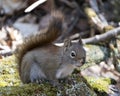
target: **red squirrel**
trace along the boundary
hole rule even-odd
[[[19,47],[16,54],[17,61],[19,68],[19,74],[21,79],[23,83],[40,83],[42,79],[53,81],[53,82],[66,77],[72,73],[74,69],[81,66],[85,63],[86,53],[83,47],[82,42],[80,37],[79,42],[73,43],[69,38],[64,41],[64,46],[60,47],[57,46],[52,43],[62,34],[64,34],[63,29],[64,17],[62,13],[58,11],[52,11],[50,17],[51,15],[50,21],[49,19],[49,24],[48,28],[45,29],[38,33],[27,37],[24,41]]]

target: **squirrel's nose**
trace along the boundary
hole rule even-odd
[[[75,65],[78,67],[81,67],[85,62],[86,61],[85,58],[81,58]]]
[[[83,64],[84,64],[86,60],[85,61],[85,57],[81,59],[80,58],[80,63]]]

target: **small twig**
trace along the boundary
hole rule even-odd
[[[91,4],[92,9],[94,9],[97,14],[99,11],[98,5],[96,0],[89,0],[90,6]]]
[[[82,40],[84,44],[95,44],[99,42],[109,41],[111,38],[115,38],[119,33],[120,35],[120,27],[116,28],[114,28],[114,29],[100,35],[97,35],[93,37],[85,39]]]
[[[103,15],[104,14],[100,13],[97,14],[92,8],[86,7],[85,10],[86,15],[87,13],[88,18],[94,26],[96,26],[98,30],[102,33],[107,31],[113,29],[113,26],[109,25],[108,24],[107,20],[106,19]]]
[[[48,0],[38,0],[35,2],[27,8],[26,8],[24,12],[26,13],[31,11],[41,4],[47,1]]]
[[[0,45],[0,48],[3,50],[0,50],[0,55],[4,56],[3,55],[5,56],[6,55],[11,55],[13,53],[11,49],[7,46],[4,46]]]
[[[13,54],[14,53],[10,50],[1,50],[0,53],[0,55],[5,56],[9,56]]]
[[[98,2],[95,0],[89,0],[89,2],[92,8],[96,13],[100,19],[103,24],[107,26],[108,26],[108,23],[106,19],[103,15],[104,14],[100,13],[100,11],[98,7]]]

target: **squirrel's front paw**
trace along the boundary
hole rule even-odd
[[[46,80],[42,78],[43,79],[35,79],[30,82],[34,83],[41,84],[47,81],[48,80]]]
[[[61,84],[56,80],[49,80],[50,84],[54,87],[57,87]]]

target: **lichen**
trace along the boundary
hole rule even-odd
[[[86,85],[85,83],[76,83],[78,84],[74,84],[73,87],[72,85],[70,89],[69,87],[66,91],[66,95],[73,96],[79,96],[80,93],[81,95],[82,96],[95,96],[95,94],[90,92],[91,91],[87,91],[90,90]]]
[[[110,78],[100,78],[90,77],[86,77],[86,78],[88,82],[94,90],[96,90],[100,92],[106,92],[107,94],[109,87],[109,86],[111,83],[111,82]]]
[[[86,46],[85,44],[86,52],[86,62],[83,66],[78,69],[79,70],[83,70],[91,66],[98,64],[102,61],[108,59],[110,57],[110,53],[111,53],[109,49],[107,47],[100,45],[102,46],[98,45],[100,46],[96,45],[87,44]]]
[[[104,60],[110,56],[109,52],[110,54],[110,50],[106,47],[102,46],[98,45],[100,46],[96,45],[89,45],[89,44],[85,46],[86,48],[86,54],[87,52],[86,57],[86,63],[94,63],[92,62],[98,63],[102,61],[103,60]],[[91,49],[92,49],[92,50],[91,51]]]

